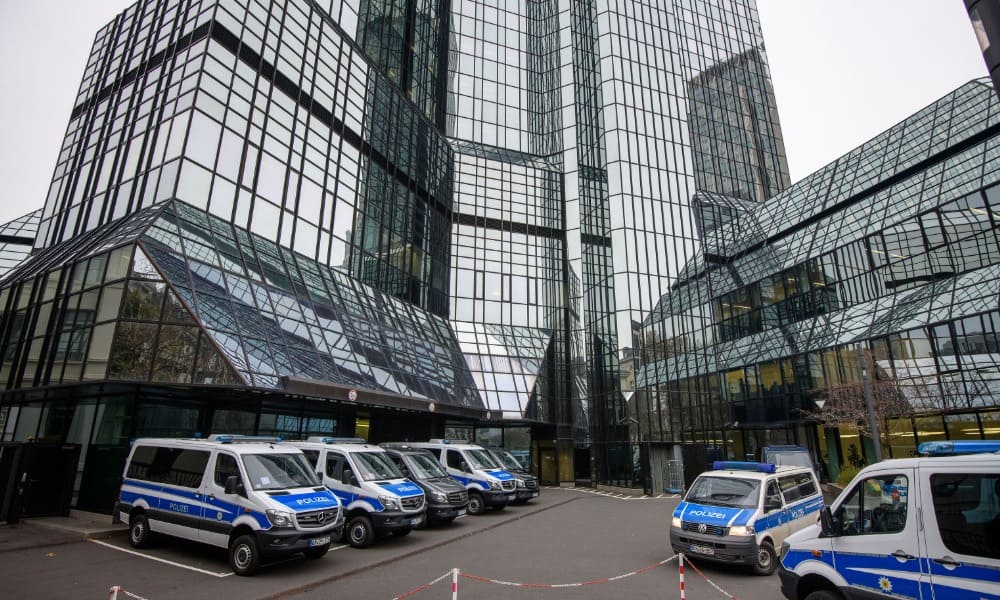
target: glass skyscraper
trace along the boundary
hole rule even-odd
[[[756,10],[751,0],[592,3],[588,2],[149,0],[138,2],[96,34],[38,226],[32,253],[0,281],[0,374],[4,439],[60,441],[82,446],[76,500],[79,506],[107,510],[128,440],[136,436],[235,433],[360,435],[376,442],[454,434],[529,451],[544,482],[588,481],[647,487],[649,433],[638,429],[650,344],[671,344],[645,324],[694,272],[704,239],[790,184]],[[681,327],[707,337],[714,326],[708,292],[700,290]]]

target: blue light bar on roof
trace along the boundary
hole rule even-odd
[[[213,441],[224,444],[237,442],[250,443],[275,443],[283,441],[280,436],[253,436],[233,434],[214,434],[209,436],[208,441]]]
[[[326,444],[366,444],[367,442],[364,438],[354,437],[331,437],[311,436],[305,441],[314,442],[318,442]]]
[[[918,454],[922,456],[948,456],[961,455],[996,452],[1000,451],[1000,440],[985,440],[973,441],[937,441],[920,443],[917,448]]]
[[[739,470],[752,471],[764,473],[774,473],[776,470],[776,465],[769,463],[760,463],[748,461],[713,461],[713,470]]]

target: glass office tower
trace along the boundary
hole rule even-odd
[[[0,376],[5,440],[43,439],[82,445],[77,504],[100,509],[129,438],[142,435],[191,435],[217,432],[362,435],[375,442],[459,433],[528,450],[543,480],[641,485],[635,381],[646,315],[677,284],[701,244],[695,213],[712,212],[718,225],[789,184],[755,6],[748,0],[598,3],[524,0],[515,2],[150,0],[137,2],[97,34],[41,215],[33,254],[0,281]],[[690,326],[709,322],[707,313],[692,315]]]
[[[887,387],[902,404],[879,414],[883,457],[909,457],[921,441],[996,438],[1000,431],[1000,364],[998,290],[1000,283],[998,121],[998,104],[988,80],[970,82],[762,204],[729,213],[732,219],[711,229],[703,238],[703,250],[643,324],[644,341],[638,385],[645,390],[640,420],[651,438],[704,446],[709,457],[742,459],[769,444],[799,443],[810,448],[832,479],[847,461],[873,460],[872,439],[862,439],[854,423],[843,422],[822,429],[804,417],[822,402],[829,404],[863,382],[860,364],[870,364],[870,385]],[[690,329],[691,315],[712,315],[709,330]]]

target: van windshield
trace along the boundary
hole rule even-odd
[[[421,452],[407,455],[408,459],[408,465],[414,477],[418,479],[428,479],[444,477],[448,477],[447,473],[438,461],[438,460],[428,453]]]
[[[274,454],[243,454],[242,458],[252,489],[257,490],[275,490],[299,487],[317,486],[321,484],[312,469],[308,464],[304,455],[297,453],[276,453]]]
[[[695,482],[685,497],[685,501],[699,504],[745,508],[755,508],[759,505],[760,484],[758,480],[715,476],[701,476]]]
[[[506,451],[501,449],[496,449],[492,451],[493,456],[498,460],[505,469],[510,470],[522,470],[521,464],[510,454]]]
[[[351,455],[358,471],[357,475],[362,479],[368,481],[405,478],[399,470],[397,466],[388,458],[384,452],[352,452]]]
[[[500,467],[490,454],[484,450],[478,449],[470,449],[465,452],[467,458],[472,468],[481,470],[490,469],[496,469]]]

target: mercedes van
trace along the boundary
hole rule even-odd
[[[920,457],[885,460],[863,468],[830,506],[820,512],[820,521],[787,538],[781,550],[780,580],[783,595],[790,600],[840,600],[877,597],[961,600],[1000,600],[1000,451],[1000,441],[928,442],[917,445]]]
[[[424,448],[433,453],[448,473],[467,489],[469,496],[468,513],[472,515],[482,514],[488,508],[500,511],[516,498],[516,480],[514,476],[501,467],[485,449],[478,445],[459,440],[432,439],[427,442],[410,442],[411,447]]]
[[[423,489],[427,503],[426,515],[428,522],[447,523],[466,514],[469,500],[469,495],[465,487],[451,477],[433,454],[424,449],[415,448],[405,443],[382,443],[381,447],[385,448],[388,457],[393,461],[403,474]]]
[[[207,439],[140,438],[134,441],[127,458],[119,494],[114,507],[114,521],[129,524],[129,543],[136,548],[148,547],[159,533],[228,549],[230,566],[236,575],[251,575],[258,567],[262,557],[278,557],[300,552],[312,560],[326,555],[332,536],[338,535],[344,521],[339,501],[318,479],[313,468],[299,450],[280,443],[276,438],[214,435]]]
[[[286,443],[301,450],[308,458],[316,471],[322,475],[324,484],[341,500],[346,516],[345,535],[347,543],[356,548],[368,548],[379,536],[390,535],[400,537],[408,535],[412,529],[421,525],[425,518],[425,496],[422,488],[405,477],[388,457],[384,448],[367,443],[361,438],[310,437],[305,441],[291,441]]]

